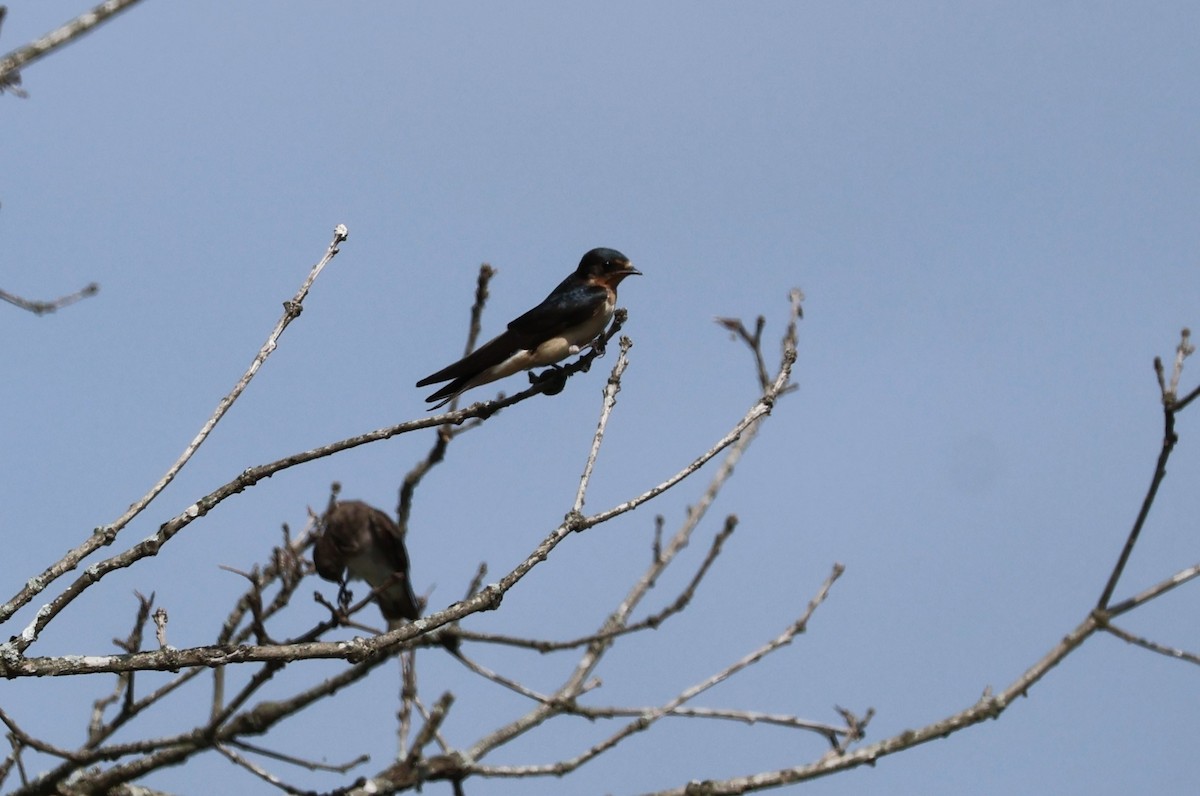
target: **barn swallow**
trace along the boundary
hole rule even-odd
[[[383,512],[361,501],[338,501],[331,505],[322,520],[322,532],[315,542],[313,560],[318,574],[325,580],[343,584],[347,578],[362,580],[376,590],[375,599],[391,630],[420,616],[420,604],[413,591],[409,574],[410,562],[399,526]]]
[[[578,352],[601,334],[613,315],[617,298],[617,285],[627,276],[641,274],[622,253],[608,248],[596,248],[585,254],[574,272],[560,283],[540,304],[509,323],[505,331],[458,361],[420,380],[417,387],[450,381],[440,389],[426,398],[426,402],[440,402],[435,409],[468,389],[500,379],[523,370],[554,364]]]

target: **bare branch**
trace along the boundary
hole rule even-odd
[[[50,301],[39,301],[27,299],[0,289],[0,299],[38,315],[48,314],[75,303],[85,298],[96,295],[99,291],[99,284],[91,283],[79,290]]]
[[[356,767],[369,761],[369,755],[361,755],[345,763],[335,764],[322,763],[304,759],[265,748],[242,740],[229,740],[226,745],[236,747],[263,756],[313,771],[323,771],[335,773],[345,773]]]
[[[7,89],[20,96],[24,96],[24,92],[15,87],[21,84],[20,70],[53,51],[77,39],[98,25],[135,4],[138,0],[106,0],[92,9],[31,43],[15,50],[0,58],[0,92]]]
[[[680,706],[667,713],[665,717],[696,718],[738,722],[750,725],[763,724],[815,732],[833,741],[850,733],[849,728],[800,718],[796,716],[741,710]],[[595,719],[626,717],[640,717],[659,708],[652,707],[606,708],[573,705],[571,713]]]
[[[260,766],[240,755],[223,744],[216,744],[215,749],[232,762],[279,789],[294,796],[306,796],[310,791],[293,786],[286,783]]]
[[[1155,368],[1162,397],[1164,424],[1163,441],[1150,484],[1124,546],[1097,603],[1097,608],[1104,609],[1108,607],[1119,580],[1128,562],[1157,495],[1158,489],[1166,475],[1166,465],[1178,440],[1175,430],[1175,417],[1180,408],[1176,402],[1176,393],[1184,359],[1195,350],[1190,341],[1190,331],[1186,328],[1181,331],[1181,339],[1176,350],[1175,364],[1169,386],[1165,383],[1161,359],[1155,358]],[[1191,396],[1186,400],[1191,401]]]
[[[89,723],[88,734],[89,739],[100,737],[105,734],[105,724],[103,720],[103,713],[106,707],[116,702],[124,693],[125,699],[119,715],[114,721],[120,720],[120,716],[128,714],[136,703],[134,699],[133,682],[134,673],[118,674],[115,690],[108,696],[94,702],[91,719]],[[132,630],[126,640],[114,639],[113,643],[118,647],[130,653],[139,651],[142,647],[143,629],[150,616],[150,612],[153,605],[154,593],[148,598],[135,591],[139,606]]]
[[[1177,346],[1170,384],[1167,390],[1167,394],[1174,403],[1176,397],[1185,359],[1195,351],[1195,347],[1190,340],[1190,329],[1185,327],[1181,331],[1181,340]]]
[[[1198,564],[1180,571],[1163,581],[1124,601],[1108,608],[1103,614],[1109,616],[1119,616],[1191,580],[1200,575],[1200,564]]]
[[[499,685],[525,697],[541,704],[547,704],[551,702],[552,698],[531,689],[490,669],[460,653],[458,659],[473,672]]]
[[[765,326],[765,316],[759,315],[756,320],[755,332],[750,334],[741,319],[722,317],[714,319],[717,323],[745,342],[754,354],[760,388],[763,390],[767,389],[770,380],[761,347],[762,332]]]
[[[491,278],[498,272],[487,262],[481,264],[477,278],[475,297],[470,313],[468,336],[464,348],[464,357],[474,350],[482,330],[481,320],[483,311],[490,295],[488,290]]]
[[[634,343],[627,337],[620,337],[620,354],[604,389],[601,413],[581,478],[571,513],[576,516],[581,512],[585,501],[586,492],[603,439],[604,433],[613,408],[615,407],[617,394],[620,390],[620,380],[627,366],[628,360],[628,352]]]
[[[435,705],[433,710],[425,716],[425,722],[404,759],[405,763],[410,766],[415,765],[422,755],[422,750],[434,741],[447,714],[454,701],[453,695],[449,692],[444,692]]]
[[[1104,629],[1113,635],[1129,643],[1162,655],[1195,664],[1200,665],[1200,655],[1175,648],[1165,646],[1128,632],[1109,623]]]

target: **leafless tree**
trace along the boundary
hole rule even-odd
[[[247,585],[210,644],[184,648],[170,646],[168,616],[151,595],[138,595],[128,635],[117,641],[118,652],[81,649],[70,655],[36,655],[43,633],[75,600],[115,571],[137,566],[203,521],[208,512],[279,472],[382,440],[431,429],[435,440],[399,484],[394,532],[402,539],[423,480],[459,436],[511,417],[502,411],[547,392],[548,382],[535,382],[519,393],[380,428],[250,468],[195,499],[185,511],[162,522],[152,536],[106,558],[103,553],[189,463],[277,346],[288,326],[299,318],[309,289],[349,237],[339,224],[323,257],[309,272],[246,371],[164,475],[121,516],[87,534],[66,554],[29,578],[0,608],[0,623],[13,624],[19,611],[38,602],[41,607],[0,646],[0,672],[14,688],[37,676],[89,678],[97,694],[81,744],[32,732],[24,718],[0,706],[10,748],[0,764],[0,786],[15,794],[148,793],[140,783],[150,773],[215,753],[287,793],[313,793],[305,772],[332,772],[342,777],[336,793],[395,793],[445,781],[458,794],[469,779],[562,777],[620,746],[636,743],[641,733],[664,719],[780,726],[816,740],[793,766],[721,780],[681,782],[660,794],[741,794],[799,782],[854,768],[999,717],[1017,697],[1028,695],[1047,673],[1097,633],[1110,633],[1149,651],[1200,664],[1200,653],[1168,647],[1120,628],[1117,620],[1200,574],[1200,564],[1181,569],[1130,597],[1113,601],[1127,562],[1143,529],[1177,440],[1176,418],[1200,395],[1200,387],[1179,395],[1183,366],[1193,347],[1185,329],[1169,367],[1156,360],[1163,411],[1163,441],[1141,509],[1096,603],[1081,610],[1081,622],[1009,685],[923,727],[869,742],[870,708],[838,709],[834,720],[703,706],[703,694],[796,640],[820,609],[844,569],[831,561],[826,579],[809,585],[811,598],[779,632],[696,681],[680,681],[673,696],[657,704],[596,704],[597,669],[608,655],[629,639],[687,612],[738,524],[736,515],[710,521],[708,511],[770,416],[793,390],[802,294],[790,292],[778,356],[764,343],[765,318],[750,325],[728,317],[717,321],[745,345],[755,363],[757,397],[748,410],[682,468],[624,500],[588,514],[583,509],[606,431],[618,419],[617,402],[633,342],[620,334],[628,319],[622,310],[591,349],[563,368],[564,379],[589,369],[606,350],[615,349],[589,451],[581,464],[580,483],[564,518],[514,567],[490,583],[482,565],[461,599],[379,632],[345,638],[345,630],[370,628],[360,614],[388,583],[354,599],[344,589],[336,600],[323,599],[328,617],[297,634],[278,630],[314,572],[310,551],[321,530],[320,512],[311,510],[308,525],[294,536],[287,528],[268,560],[241,567]],[[497,610],[508,592],[529,587],[526,576],[572,540],[677,490],[691,490],[693,502],[677,528],[658,516],[643,568],[602,622],[567,640],[542,638],[534,626],[523,637],[488,632],[485,612]],[[382,764],[361,757],[332,764],[318,762],[321,749],[275,749],[271,735],[283,720],[304,721],[317,702],[336,704],[340,690],[397,659],[405,680],[396,708],[400,753]],[[528,710],[511,721],[470,727],[469,737],[448,738],[442,726],[453,710],[489,715],[457,702],[455,693],[423,694],[416,676],[416,650],[437,645],[429,654],[451,655],[477,677],[524,700]],[[553,763],[491,764],[488,757],[530,733],[550,733],[557,719],[582,716],[609,728],[603,739]],[[573,659],[567,677],[548,686],[490,669],[475,659],[490,644]],[[206,705],[189,730],[166,736],[137,730],[150,708],[180,702],[179,714],[195,707],[180,698],[181,686],[209,676]],[[649,610],[646,602],[668,568],[681,566],[679,554],[699,533],[709,533],[707,553],[676,592]],[[493,271],[484,265],[478,277],[466,348],[475,345]],[[344,663],[335,674],[318,680],[296,663],[331,658]],[[0,85],[14,86],[15,71],[17,67],[0,61]],[[169,672],[147,692],[138,673]],[[264,696],[265,685],[286,681],[287,695]]]
[[[707,553],[682,590],[657,611],[634,618],[658,580],[702,526],[709,508],[772,411],[792,387],[802,296],[793,290],[779,360],[772,367],[764,350],[762,317],[751,331],[737,319],[717,320],[744,342],[755,360],[760,396],[751,408],[684,468],[623,502],[590,514],[582,511],[596,460],[614,413],[632,342],[623,336],[606,385],[593,440],[570,512],[517,566],[487,586],[481,568],[464,599],[378,635],[326,641],[341,626],[363,627],[355,617],[371,600],[327,602],[328,618],[300,634],[280,639],[272,629],[313,570],[307,556],[321,525],[315,511],[302,534],[285,536],[269,560],[244,570],[247,587],[210,645],[180,649],[168,645],[166,616],[141,595],[130,634],[119,642],[120,653],[38,657],[29,655],[42,633],[69,604],[109,574],[152,556],[219,505],[277,472],[394,436],[436,428],[435,443],[400,484],[397,525],[402,536],[421,481],[457,437],[499,417],[498,412],[544,392],[545,381],[513,395],[372,431],[251,468],[205,495],[138,544],[94,563],[64,587],[59,581],[119,536],[183,468],[252,379],[301,310],[310,286],[348,237],[340,225],[323,258],[314,266],[247,370],[176,462],[130,509],[34,577],[0,609],[0,623],[37,598],[49,600],[0,651],[0,673],[9,678],[52,676],[117,676],[95,704],[85,743],[72,747],[26,732],[19,717],[0,711],[13,748],[0,768],[0,781],[18,780],[13,794],[120,792],[153,771],[214,751],[289,793],[306,792],[307,788],[269,767],[271,762],[312,770],[323,767],[313,759],[269,748],[269,734],[282,719],[296,716],[400,654],[408,678],[398,711],[404,753],[364,778],[362,758],[335,767],[346,774],[345,793],[394,793],[444,779],[458,787],[472,777],[561,777],[636,736],[665,717],[772,724],[824,737],[827,751],[804,764],[721,781],[683,783],[663,793],[746,793],[855,767],[999,716],[1015,698],[1026,694],[1046,673],[1098,631],[1109,632],[1161,654],[1200,663],[1200,656],[1133,636],[1113,621],[1200,574],[1200,564],[1182,570],[1134,596],[1113,604],[1112,596],[1157,493],[1176,439],[1176,415],[1192,403],[1200,390],[1177,396],[1184,362],[1193,349],[1186,329],[1169,372],[1158,362],[1165,425],[1162,449],[1139,517],[1097,603],[1067,635],[1012,684],[935,723],[869,744],[864,742],[872,711],[840,710],[837,722],[743,710],[719,710],[695,705],[702,693],[790,643],[803,632],[843,570],[835,563],[805,609],[777,635],[698,682],[680,683],[677,695],[658,705],[591,705],[582,698],[596,687],[595,672],[606,654],[632,635],[659,626],[687,608],[738,522],[732,514],[720,522]],[[717,465],[681,524],[668,534],[660,517],[646,567],[600,626],[571,640],[502,636],[470,628],[472,615],[498,608],[505,595],[572,538],[689,484],[715,459]],[[476,675],[529,700],[527,713],[499,726],[474,728],[474,739],[454,742],[439,731],[455,700],[448,692],[431,699],[417,688],[412,655],[417,646],[450,640],[453,654]],[[567,714],[610,722],[614,729],[605,739],[553,764],[490,765],[487,755]],[[207,670],[215,671],[208,713],[189,732],[113,744],[113,733],[134,724],[147,708],[172,698],[178,688]],[[472,658],[472,648],[498,644],[577,657],[567,679],[548,690],[489,669]],[[290,664],[315,657],[345,660],[344,670],[316,683],[297,675],[293,694],[285,699],[261,699],[258,691]],[[567,377],[588,369],[627,319],[621,311],[596,346],[564,369]],[[477,337],[492,270],[484,265],[479,274],[468,345]],[[134,689],[137,672],[176,672],[169,681],[142,695]],[[226,693],[224,672],[236,665],[254,672],[234,694]],[[30,777],[25,759],[34,755],[58,761],[49,771]],[[157,641],[145,642],[151,624]]]

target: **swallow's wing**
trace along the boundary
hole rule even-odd
[[[529,348],[560,334],[589,320],[602,310],[609,298],[609,290],[604,285],[581,283],[571,276],[561,284],[540,304],[508,324],[508,330],[517,335]]]
[[[376,509],[371,509],[367,522],[375,548],[384,560],[384,566],[390,570],[380,581],[378,573],[375,580],[365,578],[372,587],[378,589],[376,599],[386,619],[393,620],[401,618],[414,620],[420,616],[419,604],[411,584],[409,558],[399,526],[384,513]]]

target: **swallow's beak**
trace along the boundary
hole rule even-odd
[[[621,272],[624,275],[643,275],[641,271],[634,267],[631,262],[626,262]]]

